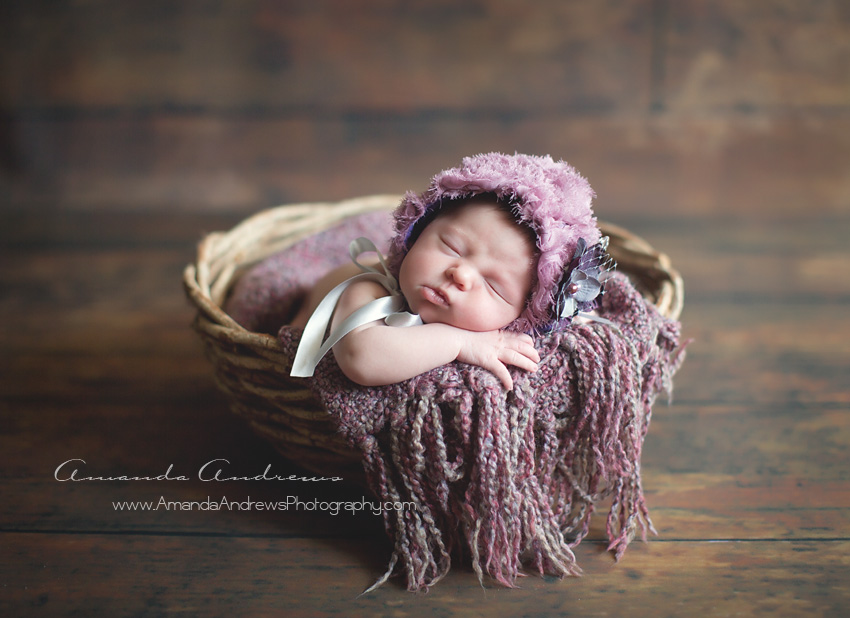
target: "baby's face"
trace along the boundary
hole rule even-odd
[[[402,262],[399,275],[400,286],[412,312],[419,314],[425,323],[439,322],[473,331],[489,331],[505,327],[518,317],[525,308],[533,283],[534,248],[532,243],[510,216],[495,204],[473,202],[462,206],[438,217],[424,229]]]

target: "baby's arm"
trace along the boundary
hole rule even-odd
[[[455,360],[483,367],[496,375],[509,391],[514,386],[507,366],[512,365],[528,371],[535,371],[540,358],[529,335],[504,331],[473,332],[438,322],[409,327],[389,327],[379,320],[355,329],[334,346],[334,355],[344,374],[357,383],[368,386],[391,384],[405,380]],[[332,328],[359,307],[387,293],[380,285],[370,282],[360,282],[351,285],[342,296],[334,316]]]

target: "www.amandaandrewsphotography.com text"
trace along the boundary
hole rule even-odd
[[[295,494],[274,500],[255,500],[250,497],[233,499],[225,495],[197,500],[177,499],[162,495],[156,500],[120,500],[111,502],[112,509],[117,512],[156,511],[190,512],[219,511],[239,512],[252,511],[327,513],[332,516],[365,512],[380,516],[386,511],[402,511],[416,508],[414,503],[373,500],[364,497],[352,500],[333,500],[313,498],[303,499]],[[224,458],[216,458],[203,463],[192,473],[182,473],[169,464],[161,473],[104,473],[89,470],[86,460],[79,457],[61,462],[55,469],[53,476],[56,482],[149,482],[164,481],[185,482],[194,480],[204,482],[235,482],[268,481],[315,484],[325,482],[339,482],[345,480],[338,476],[313,476],[306,474],[285,473],[279,474],[274,471],[272,464],[268,464],[261,472],[254,474],[235,473],[231,471],[231,462]]]

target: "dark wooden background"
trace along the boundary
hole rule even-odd
[[[850,4],[842,0],[367,1],[159,0],[140,2],[5,0],[0,7],[0,607],[1,615],[165,615],[844,616],[850,614],[850,344]],[[599,218],[628,226],[669,254],[686,279],[685,334],[694,339],[671,406],[657,405],[643,455],[644,486],[660,537],[632,547],[617,566],[604,551],[602,520],[577,551],[586,576],[562,581],[528,577],[520,590],[482,589],[462,565],[427,595],[410,595],[394,581],[366,597],[356,595],[382,573],[389,551],[378,517],[311,513],[114,511],[115,500],[151,500],[360,498],[359,489],[334,483],[56,482],[53,469],[70,458],[84,458],[88,475],[194,473],[210,459],[227,458],[234,474],[298,471],[226,410],[194,333],[179,277],[203,232],[229,227],[250,213],[278,204],[423,189],[430,175],[469,154],[491,150],[548,154],[571,161],[596,187]]]

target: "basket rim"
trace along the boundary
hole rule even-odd
[[[351,216],[379,210],[393,211],[403,197],[399,194],[381,194],[348,199],[336,202],[306,202],[281,205],[260,211],[248,217],[229,230],[210,232],[198,243],[196,261],[187,265],[183,272],[183,283],[186,294],[197,310],[194,326],[197,331],[217,339],[223,338],[232,343],[244,344],[276,354],[283,350],[282,344],[272,335],[250,331],[242,326],[223,310],[221,306],[237,274],[272,254]],[[611,238],[611,249],[618,261],[638,266],[659,286],[654,306],[669,319],[678,319],[683,308],[684,294],[683,280],[667,255],[655,249],[648,241],[625,228],[605,221],[597,221],[602,234]]]

